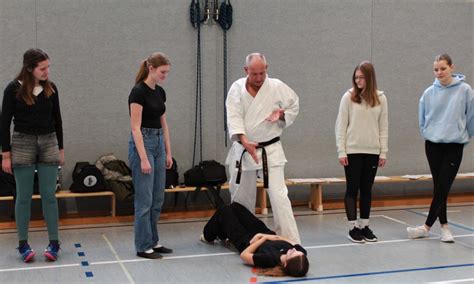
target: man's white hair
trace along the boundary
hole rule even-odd
[[[253,58],[257,57],[261,59],[266,66],[267,64],[266,59],[264,55],[260,53],[252,53],[248,55],[247,55],[245,63],[245,65],[247,68],[250,64]]]

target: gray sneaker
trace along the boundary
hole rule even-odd
[[[454,243],[454,239],[451,232],[448,227],[444,228],[442,226],[441,231],[441,241],[443,242],[450,243]]]
[[[408,238],[413,239],[427,237],[428,235],[428,230],[422,225],[423,226],[413,227],[408,227],[407,230],[408,234]]]

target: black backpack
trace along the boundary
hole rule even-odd
[[[105,191],[105,183],[104,178],[102,174],[98,168],[94,165],[92,165],[88,162],[77,162],[74,168],[72,176],[73,176],[73,182],[70,188],[70,191],[80,193],[90,192]]]
[[[172,188],[177,187],[179,184],[179,178],[178,167],[175,159],[173,158],[172,157],[173,163],[173,164],[171,168],[170,169],[166,169],[166,177],[165,188],[169,189]]]
[[[200,162],[197,166],[195,166],[184,173],[184,181],[186,186],[204,186],[208,185],[215,186],[220,185],[226,182],[227,178],[225,166],[219,163],[214,160],[209,160]]]

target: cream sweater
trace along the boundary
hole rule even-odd
[[[347,154],[373,154],[380,155],[380,158],[385,159],[388,151],[388,120],[387,99],[383,92],[377,91],[379,96],[380,104],[374,107],[369,107],[364,100],[359,104],[351,101],[351,90],[348,90],[343,96],[341,100],[337,119],[335,129],[338,158],[347,157]]]

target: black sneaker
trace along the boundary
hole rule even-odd
[[[154,252],[161,253],[172,253],[173,251],[172,249],[164,247],[165,246],[161,246],[157,248],[153,248]]]
[[[375,242],[377,241],[377,237],[373,234],[372,230],[367,226],[365,226],[362,230],[361,228],[361,232],[365,241],[371,242]]]
[[[154,251],[150,253],[142,252],[137,252],[136,256],[137,255],[139,257],[151,259],[160,259],[164,257],[158,253]]]
[[[364,237],[361,231],[363,230],[359,229],[361,228],[355,227],[353,229],[349,231],[348,239],[355,243],[365,243]]]

